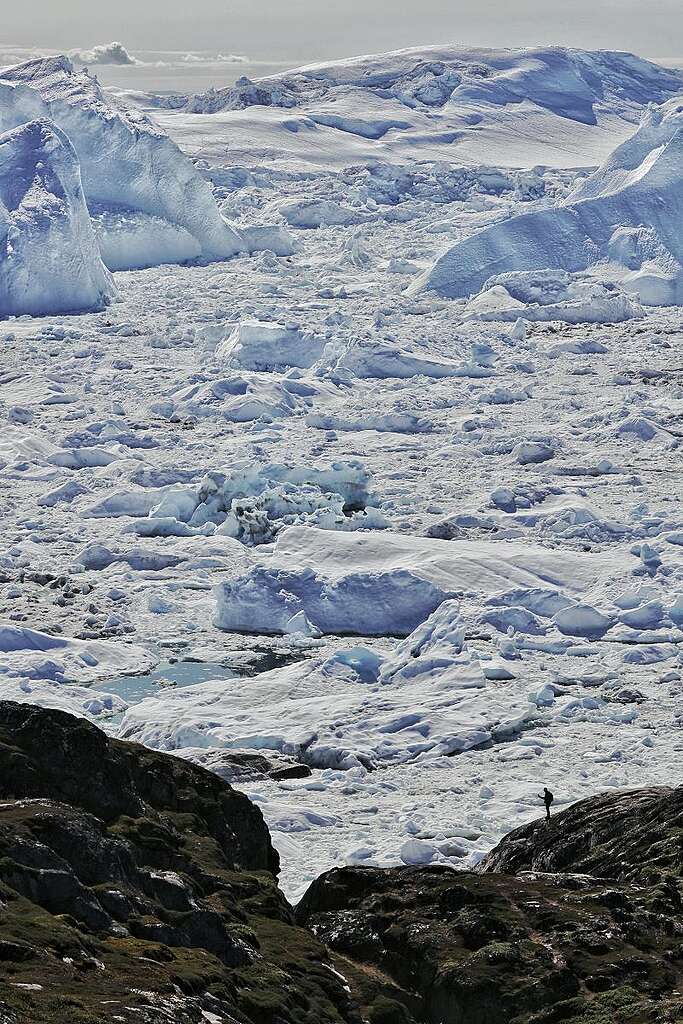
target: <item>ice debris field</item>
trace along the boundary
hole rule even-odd
[[[292,899],[333,863],[474,865],[507,830],[538,815],[543,784],[564,804],[607,788],[667,783],[678,777],[683,741],[683,74],[627,54],[560,49],[467,50],[453,46],[404,51],[309,67],[196,95],[107,90],[67,57],[37,59],[0,71],[0,502],[0,697],[62,708],[96,721],[111,732],[193,760],[230,779],[260,805],[283,860],[283,884]]]

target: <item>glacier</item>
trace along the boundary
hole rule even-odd
[[[230,166],[242,155],[246,166],[253,151],[302,171],[388,162],[398,164],[444,159],[449,164],[531,168],[535,165],[582,168],[602,162],[616,145],[632,134],[645,104],[665,102],[683,92],[683,75],[676,68],[665,68],[629,53],[550,46],[507,48],[448,45],[418,47],[308,65],[253,81],[243,77],[233,86],[173,99],[173,111],[163,109],[168,99],[151,95],[147,101],[159,123],[172,132],[182,130],[188,151],[213,163]],[[215,128],[220,125],[221,144],[216,143]]]

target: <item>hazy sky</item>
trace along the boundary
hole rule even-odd
[[[647,56],[676,57],[683,55],[683,0],[446,0],[252,0],[32,0],[22,3],[4,1],[0,26],[3,44],[36,45],[60,50],[119,40],[130,49],[188,50],[201,49],[245,54],[256,59],[309,60],[391,49],[416,44],[453,42],[494,46],[557,43],[593,48],[629,49]]]

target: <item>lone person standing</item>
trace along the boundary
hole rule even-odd
[[[543,799],[546,811],[546,820],[549,821],[551,816],[550,813],[550,809],[554,799],[553,793],[546,787],[544,787],[543,795],[538,798]]]

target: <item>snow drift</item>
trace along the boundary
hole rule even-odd
[[[107,235],[109,217],[113,220],[117,238],[112,270],[156,265],[160,257],[157,238],[159,223],[173,236],[172,254],[176,261],[202,256],[213,259],[225,258],[247,249],[247,243],[226,223],[216,204],[211,188],[177,146],[140,111],[114,105],[87,71],[77,71],[66,56],[35,59],[0,71],[0,129],[6,131],[35,118],[49,118],[69,137],[80,163],[83,188],[89,208],[98,211],[101,234]],[[120,216],[125,213],[132,226],[131,254],[127,257]],[[166,236],[161,259],[168,255],[169,244]],[[103,248],[106,257],[109,251],[105,240]]]
[[[647,111],[636,134],[616,149],[612,156],[563,202],[551,208],[517,216],[491,226],[450,248],[412,287],[412,291],[433,290],[446,297],[467,296],[479,291],[492,277],[512,271],[530,271],[548,268],[579,272],[600,261],[611,261],[621,267],[619,275],[627,288],[640,293],[644,302],[683,302],[683,103],[677,100]]]
[[[84,311],[101,309],[114,297],[115,289],[112,278],[102,262],[90,220],[82,188],[77,157],[66,135],[50,121],[40,119],[32,121],[0,136],[0,316]]]

